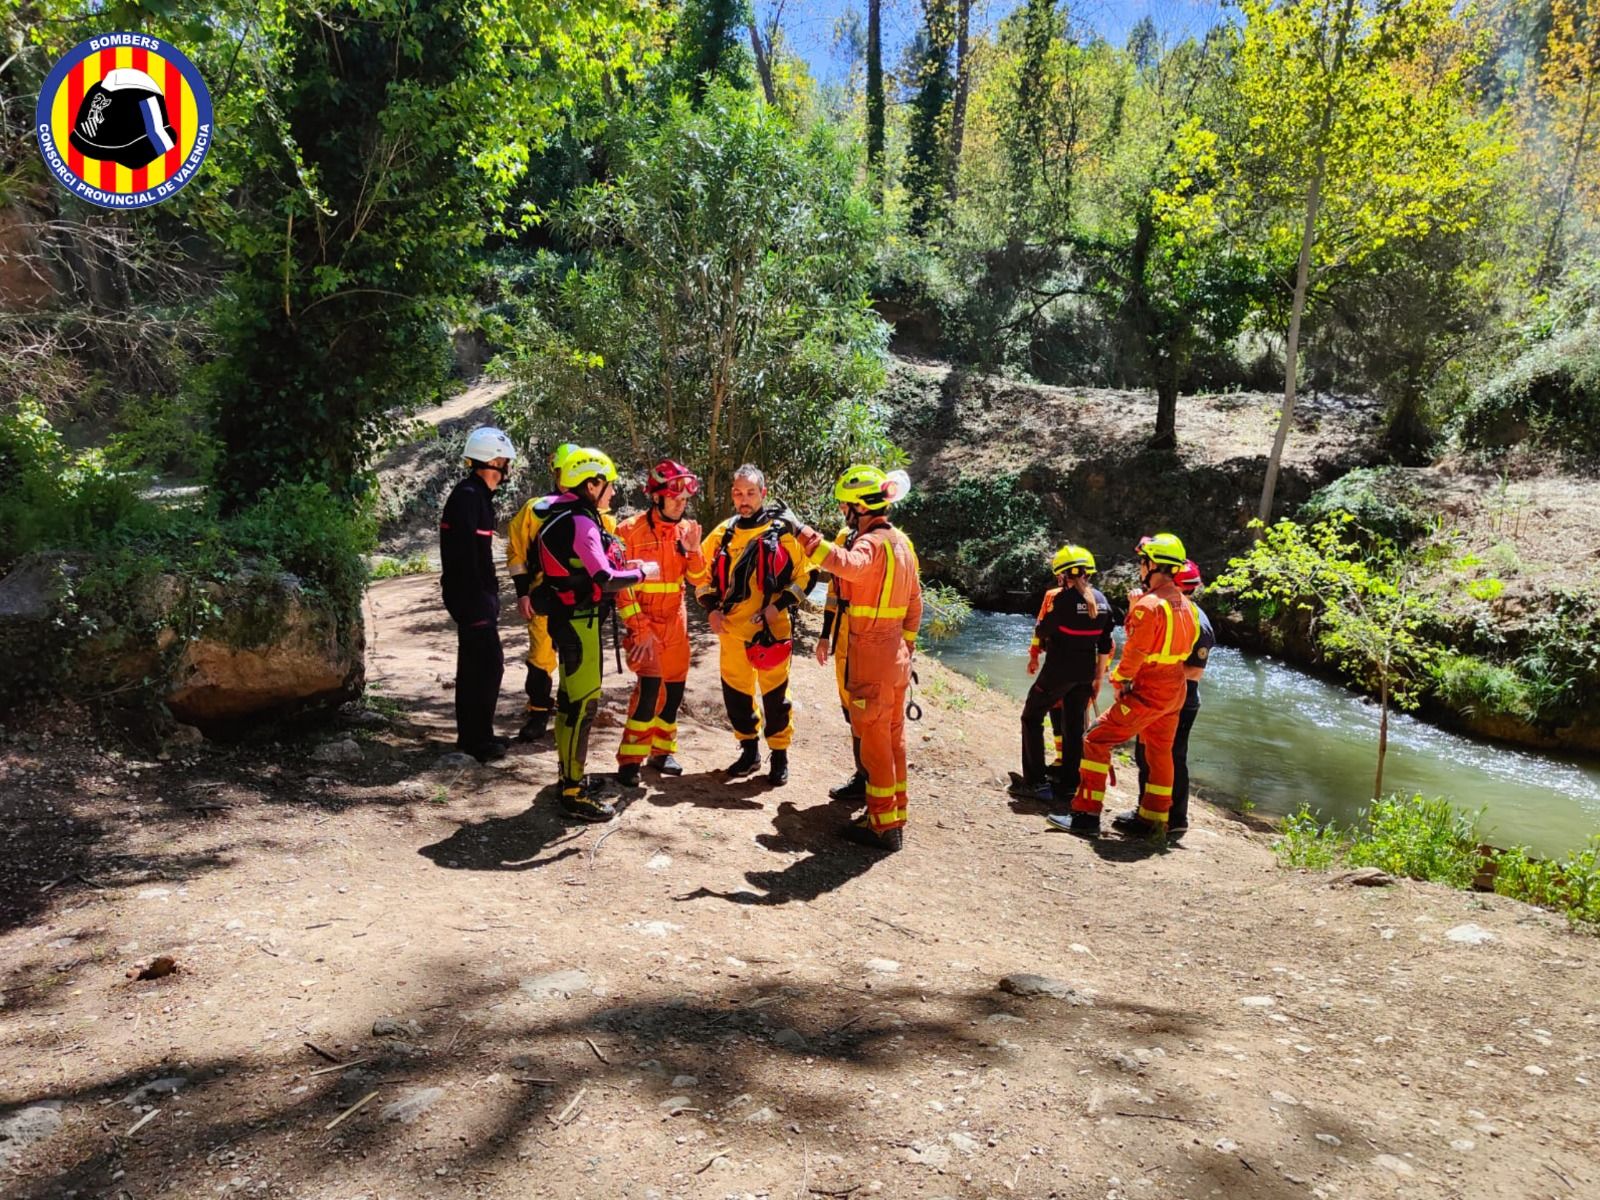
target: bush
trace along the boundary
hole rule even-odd
[[[1303,524],[1313,524],[1342,512],[1354,517],[1354,523],[1370,537],[1378,537],[1402,545],[1408,544],[1427,529],[1430,524],[1423,495],[1402,468],[1357,468],[1313,494],[1301,508],[1298,519]]]
[[[1397,876],[1442,883],[1458,888],[1470,887],[1480,868],[1478,818],[1462,814],[1445,799],[1392,795],[1374,802],[1357,825],[1343,830],[1334,824],[1320,825],[1305,805],[1287,821],[1273,848],[1285,866],[1325,869],[1337,865],[1377,867]]]
[[[941,641],[953,637],[972,615],[971,603],[955,588],[938,584],[927,584],[923,590],[924,607],[921,633],[930,640]]]
[[[1600,926],[1600,833],[1591,837],[1585,848],[1559,862],[1537,859],[1524,847],[1515,847],[1498,854],[1496,861],[1495,891],[1499,894],[1560,912],[1576,923]]]
[[[1008,475],[993,479],[965,478],[947,487],[913,491],[897,509],[897,519],[910,533],[930,574],[955,583],[968,594],[997,596],[1034,592],[1049,582],[1050,522],[1040,496],[1022,486],[1017,475]]]
[[[1582,327],[1560,333],[1528,349],[1505,370],[1487,382],[1470,400],[1461,421],[1461,439],[1468,447],[1490,451],[1502,451],[1526,443],[1557,450],[1574,459],[1591,462],[1600,457],[1600,320],[1592,319]]]
[[[1525,649],[1515,663],[1527,686],[1534,721],[1551,727],[1571,722],[1577,712],[1592,702],[1600,683],[1600,609],[1592,592],[1568,591],[1556,594],[1553,606],[1530,629]]]
[[[1473,655],[1446,653],[1431,666],[1435,696],[1451,709],[1466,714],[1503,715],[1526,721],[1534,718],[1532,694],[1527,683],[1514,667],[1489,662]]]

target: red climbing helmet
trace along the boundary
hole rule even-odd
[[[652,497],[668,495],[679,495],[692,496],[698,493],[700,485],[698,477],[684,464],[675,460],[663,460],[650,470],[645,486],[646,495]]]
[[[759,670],[771,670],[780,666],[789,659],[792,651],[792,639],[777,639],[764,626],[746,646],[745,650],[748,661]]]
[[[1174,575],[1174,583],[1184,594],[1190,594],[1200,587],[1203,581],[1200,567],[1190,558]]]

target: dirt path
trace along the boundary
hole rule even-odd
[[[371,593],[372,675],[387,723],[366,715],[302,744],[205,747],[191,765],[139,764],[85,748],[78,728],[10,741],[0,762],[4,836],[0,1106],[0,1194],[21,1197],[697,1197],[1234,1197],[1576,1197],[1600,1194],[1596,942],[1525,906],[1420,885],[1349,891],[1275,867],[1263,836],[1204,806],[1184,847],[1162,856],[1045,833],[1035,812],[1015,812],[993,783],[1013,757],[1014,708],[930,663],[921,664],[926,719],[912,728],[913,815],[905,853],[879,862],[833,839],[844,815],[824,798],[849,753],[828,673],[800,661],[794,781],[780,792],[723,784],[713,772],[731,756],[710,655],[696,661],[683,727],[685,777],[638,794],[612,827],[568,827],[552,815],[550,750],[520,748],[494,768],[440,769],[454,651],[430,576],[380,583]],[[591,763],[602,768],[614,747],[622,680],[613,676]],[[995,985],[1017,971],[1062,982],[1062,997],[1006,995]],[[179,973],[143,983],[124,974],[161,953],[176,957]],[[317,742],[350,735],[357,749],[348,762],[313,761]],[[1494,938],[1476,946],[1449,940],[1445,932],[1470,922]],[[510,727],[521,669],[512,667],[502,716]]]

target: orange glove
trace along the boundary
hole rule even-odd
[[[1040,657],[1040,647],[1032,647],[1029,652],[1029,656],[1027,666],[1027,674],[1031,676],[1037,673],[1039,669]]]

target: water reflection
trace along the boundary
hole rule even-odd
[[[1307,802],[1325,817],[1351,821],[1370,795],[1373,780],[1378,714],[1375,704],[1276,661],[1219,647],[1203,682],[1203,708],[1191,738],[1190,769],[1197,786],[1215,795],[1249,799],[1264,811],[1287,814]],[[1486,807],[1485,834],[1498,844],[1526,843],[1542,854],[1559,854],[1576,847],[1600,827],[1600,764],[1479,742],[1399,714],[1392,718],[1384,789],[1446,796],[1467,812]],[[1032,621],[1025,615],[976,612],[954,641],[927,649],[953,668],[1020,700],[1030,683],[1024,668]]]

